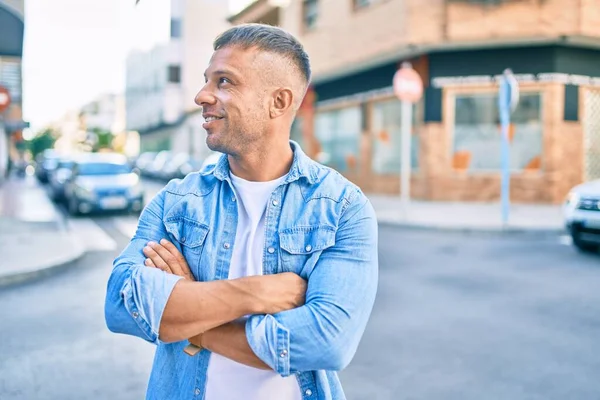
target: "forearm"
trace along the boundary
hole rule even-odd
[[[217,327],[197,336],[191,338],[189,341],[197,346],[205,348],[215,353],[239,363],[259,369],[272,370],[269,366],[259,359],[249,346],[245,332],[245,322],[241,321],[234,321]]]
[[[255,314],[263,312],[264,301],[258,295],[260,291],[260,281],[254,277],[231,280],[223,280],[207,282],[194,282],[186,280],[179,281],[175,286],[167,302],[160,324],[160,340],[167,342],[175,342],[189,338],[249,314]]]

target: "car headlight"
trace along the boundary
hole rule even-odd
[[[141,197],[143,194],[144,193],[143,186],[141,183],[137,183],[136,185],[129,189],[129,197],[135,198],[137,197]]]
[[[85,200],[91,201],[95,199],[95,194],[91,191],[90,190],[80,186],[75,187],[75,193],[76,197],[80,199]]]
[[[565,203],[568,206],[574,208],[578,206],[580,200],[580,196],[576,193],[574,192],[570,192],[567,197]]]

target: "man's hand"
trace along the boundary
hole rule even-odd
[[[287,272],[279,274],[239,278],[244,280],[253,281],[252,295],[257,298],[261,314],[274,314],[304,305],[307,282],[295,273]],[[151,242],[142,250],[146,257],[145,266],[157,268],[169,273],[181,276],[189,280],[195,280],[184,257],[173,244],[166,239],[162,239],[159,243]]]
[[[158,268],[168,273],[180,276],[188,280],[194,281],[195,279],[184,257],[174,245],[166,239],[162,239],[160,243],[153,242],[149,242],[143,250],[143,254],[148,258],[144,261],[146,266],[151,267]]]

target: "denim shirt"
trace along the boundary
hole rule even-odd
[[[272,315],[253,315],[246,321],[246,337],[251,348],[260,359],[283,377],[295,374],[304,400],[337,400],[345,398],[337,373],[348,365],[355,353],[366,326],[375,298],[378,278],[377,223],[373,207],[362,192],[338,173],[315,162],[305,155],[296,142],[290,142],[294,153],[293,163],[287,178],[272,194],[267,206],[263,255],[263,274],[273,274],[292,271],[308,281],[305,306]],[[147,391],[147,399],[204,399],[207,369],[211,353],[205,349],[192,358],[182,351],[189,342],[163,343],[158,335],[161,317],[173,287],[180,278],[157,269],[145,267],[142,250],[148,241],[158,241],[163,238],[172,241],[185,257],[196,280],[207,281],[227,279],[237,226],[237,205],[229,175],[228,159],[224,155],[214,166],[168,183],[142,212],[136,232],[130,243],[115,261],[108,283],[105,307],[106,324],[111,331],[136,336],[157,345]]]

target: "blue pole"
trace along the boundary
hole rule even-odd
[[[502,221],[503,226],[507,225],[509,220],[510,204],[510,151],[509,132],[510,120],[511,98],[511,86],[506,76],[503,76],[500,84],[499,103],[499,109],[502,135],[501,142],[501,199]]]

